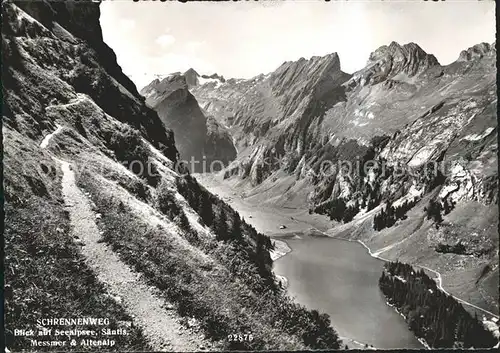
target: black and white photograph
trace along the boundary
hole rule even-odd
[[[388,350],[496,350],[500,348],[499,295],[499,248],[496,5],[494,0],[371,0],[163,1],[143,0],[7,0],[2,2],[2,151],[4,352],[176,352]]]

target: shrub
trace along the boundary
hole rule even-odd
[[[108,148],[114,152],[117,159],[123,163],[129,169],[134,173],[147,181],[151,186],[156,187],[161,179],[161,177],[156,166],[149,157],[150,153],[147,147],[143,141],[140,133],[127,125],[121,125],[121,127],[113,130],[105,132],[105,140]]]
[[[342,221],[346,223],[350,222],[359,211],[359,203],[356,201],[353,205],[347,206],[345,200],[340,198],[338,199],[334,199],[324,203],[318,206],[314,209],[314,212],[320,214],[325,214],[329,216],[331,220],[334,220],[338,222]]]
[[[164,214],[171,220],[175,222],[177,226],[183,230],[185,238],[191,243],[195,245],[198,245],[200,241],[197,232],[193,230],[185,213],[181,206],[178,203],[175,197],[175,193],[173,190],[169,189],[166,183],[160,183],[157,189],[155,204],[155,207]]]
[[[437,229],[439,226],[439,224],[443,222],[443,219],[441,213],[442,207],[440,202],[433,199],[432,198],[429,202],[428,206],[423,209],[426,213],[426,217],[428,220],[431,219],[435,222]]]
[[[399,206],[394,207],[389,202],[386,206],[385,210],[382,210],[374,216],[373,227],[374,230],[379,231],[385,228],[391,227],[399,220],[407,218],[406,214],[408,210],[414,207],[418,201],[418,199],[416,199],[410,202],[406,201]]]
[[[464,244],[460,241],[457,244],[453,245],[451,245],[440,243],[435,247],[435,251],[441,253],[453,253],[462,255],[467,254],[466,248]]]
[[[147,223],[125,206],[125,210],[121,210],[112,196],[98,191],[101,187],[89,174],[81,173],[78,183],[91,191],[92,198],[103,215],[100,225],[105,228],[104,240],[112,246],[122,260],[143,274],[148,282],[160,289],[165,297],[175,304],[180,315],[198,319],[207,336],[214,340],[225,340],[224,349],[252,350],[275,349],[301,349],[308,347],[315,349],[337,349],[339,345],[337,333],[330,325],[328,316],[312,313],[297,304],[274,288],[274,279],[267,259],[270,255],[266,249],[272,246],[268,237],[259,234],[242,220],[238,240],[232,239],[233,227],[228,227],[228,241],[217,241],[213,238],[203,239],[198,248],[206,253],[211,260],[203,260],[174,239],[173,235],[166,236],[166,230]],[[195,205],[200,193],[207,192],[208,198],[213,201],[215,218],[219,221],[221,208],[228,224],[234,227],[234,211],[222,201],[198,185],[195,180],[189,177],[181,183],[185,194],[194,198],[191,202]],[[160,183],[154,206],[173,216],[181,207],[175,205],[175,196],[166,183]],[[252,342],[226,342],[228,334],[251,332],[255,338]],[[183,212],[179,212],[173,219],[183,223]]]
[[[125,181],[121,179],[118,182],[118,184],[126,189],[134,195],[143,201],[147,201],[150,197],[150,193],[148,188],[145,184],[143,180],[139,180],[130,178],[132,179]]]
[[[169,219],[174,220],[175,217],[179,215],[181,211],[181,207],[177,203],[174,191],[168,188],[168,186],[164,183],[160,183],[157,189],[156,198],[156,208],[161,212],[166,215]]]

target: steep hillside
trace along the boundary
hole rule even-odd
[[[194,178],[175,167],[178,155],[172,131],[165,128],[157,114],[147,106],[133,84],[123,75],[112,51],[101,39],[99,4],[72,2],[24,2],[2,4],[2,60],[4,189],[5,201],[5,307],[6,344],[10,351],[71,350],[91,350],[98,345],[115,351],[136,350],[192,351],[202,349],[275,349],[280,350],[338,348],[340,341],[327,316],[297,305],[281,291],[271,269],[272,242],[250,226],[227,204],[201,187]],[[104,319],[105,328],[114,330],[107,336],[84,333],[74,347],[66,336],[38,335],[44,329],[101,330],[92,324],[58,324],[41,320],[49,318],[80,319],[87,317]],[[15,330],[35,330],[35,337],[17,334]]]
[[[166,126],[174,131],[178,148],[180,152],[181,159],[187,161],[191,171],[199,172],[203,171],[220,170],[236,157],[236,151],[232,141],[225,128],[218,123],[210,116],[206,117],[202,111],[193,95],[189,92],[188,88],[196,85],[205,78],[200,76],[193,70],[188,70],[184,75],[174,74],[161,80],[156,79],[140,91],[146,98],[146,103],[156,111]],[[209,168],[213,162],[213,168]],[[192,158],[195,162],[191,163]]]
[[[371,53],[365,68],[351,75],[342,73],[337,54],[285,63],[272,73],[247,80],[229,79],[218,85],[197,85],[191,89],[201,106],[221,123],[228,125],[238,150],[238,158],[224,172],[225,181],[255,205],[266,203],[272,206],[305,209],[330,216],[332,221],[330,235],[362,240],[388,258],[420,263],[442,271],[445,287],[455,294],[470,299],[471,303],[498,314],[498,242],[497,223],[498,200],[497,141],[496,52],[495,45],[483,43],[463,51],[454,63],[444,66],[414,43],[402,45],[394,42]],[[468,249],[462,254],[447,252],[460,243]]]

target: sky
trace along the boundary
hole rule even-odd
[[[104,40],[117,54],[118,63],[139,89],[148,84],[156,75],[164,75],[193,68],[200,74],[217,73],[227,78],[250,78],[259,74],[273,71],[284,62],[337,52],[340,58],[342,71],[352,73],[364,67],[371,52],[393,41],[403,44],[415,42],[428,53],[434,54],[443,66],[457,60],[460,51],[481,42],[492,43],[495,39],[495,1],[449,0],[443,2],[405,1],[333,1],[309,0],[258,2],[195,2],[191,3],[138,1],[102,1],[100,19]]]

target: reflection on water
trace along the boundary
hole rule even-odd
[[[378,287],[378,279],[381,273],[383,262],[369,256],[364,248],[356,243],[324,237],[293,233],[285,238],[292,251],[275,262],[274,267],[276,274],[287,277],[289,285],[288,290],[289,294],[302,304],[312,309],[317,309],[330,315],[333,325],[340,335],[380,348],[424,348],[409,330],[403,318],[387,305],[385,300]]]

